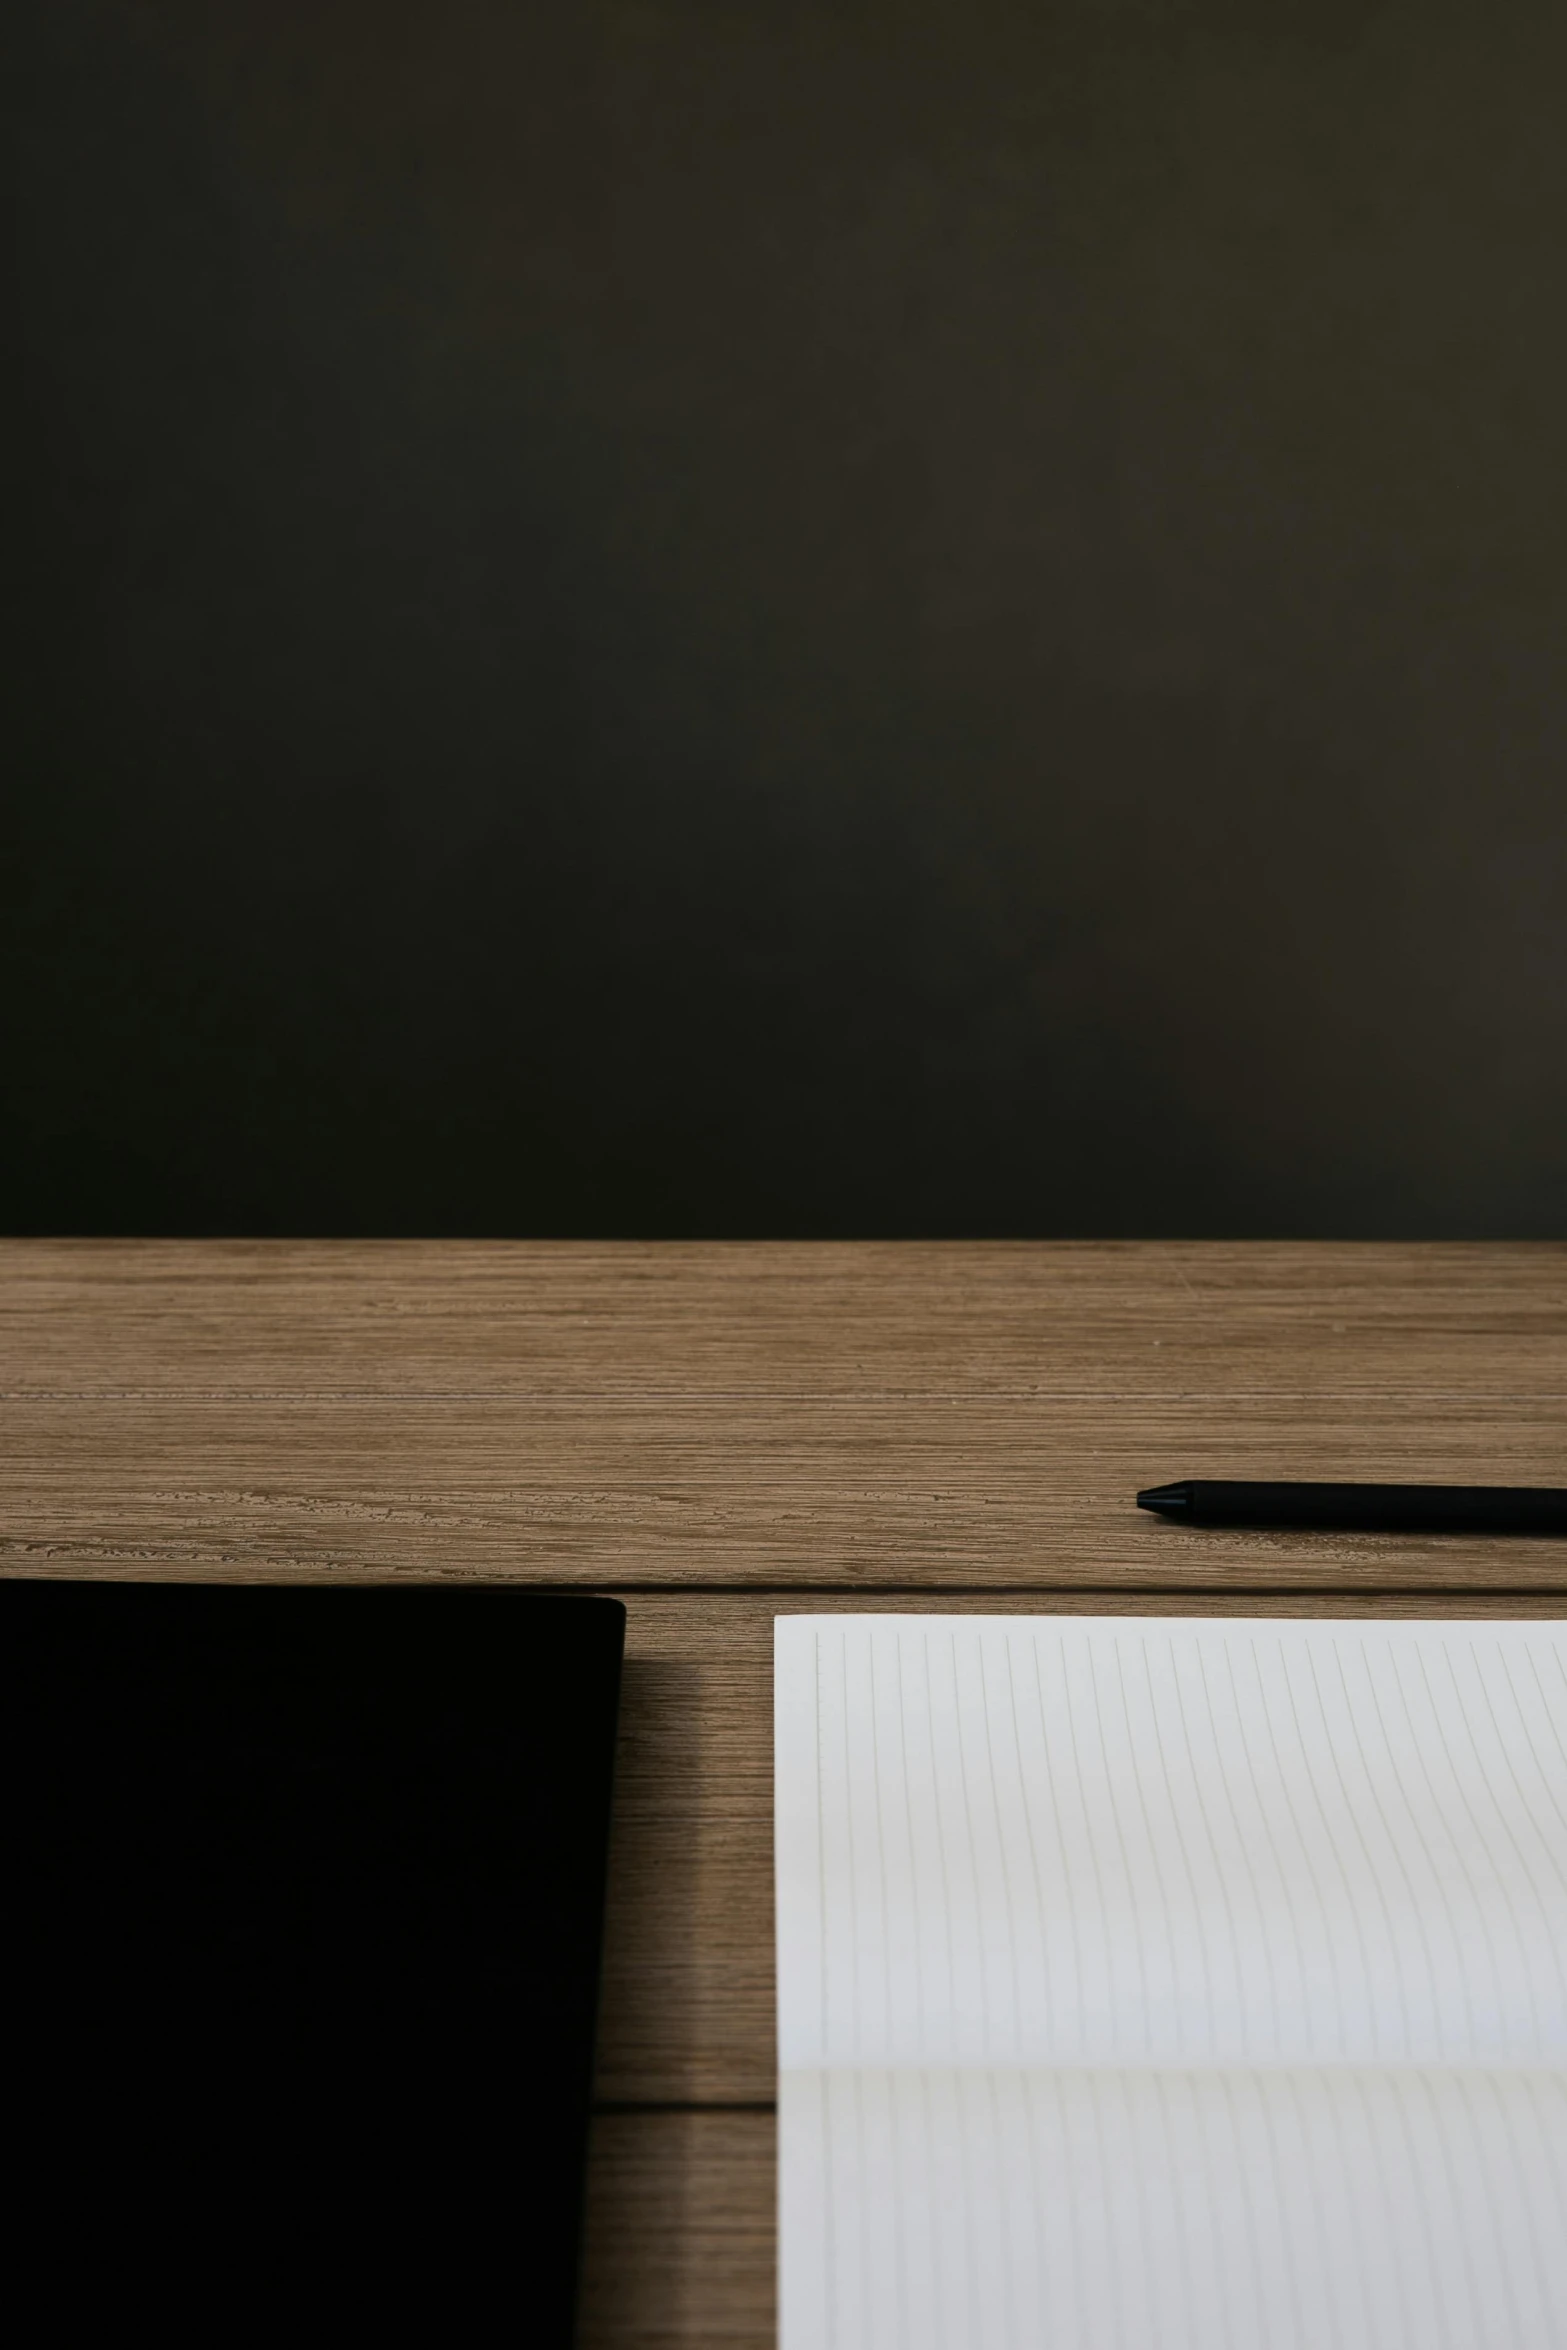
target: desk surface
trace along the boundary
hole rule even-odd
[[[618,1592],[628,1601],[628,1651],[586,2283],[585,2346],[765,2345],[773,2338],[773,2173],[769,1707],[771,1618],[790,1607],[1567,1613],[1567,1542],[1241,1534],[1173,1527],[1134,1512],[1133,1489],[1182,1474],[1567,1482],[1567,1248],[1553,1246],[113,1244],[0,1244],[0,1552],[6,1572],[259,1578],[496,1578]]]

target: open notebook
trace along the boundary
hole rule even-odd
[[[1506,2350],[1567,2345],[1567,1626],[1546,1623],[912,1616],[784,1617],[775,1628],[782,2350]]]

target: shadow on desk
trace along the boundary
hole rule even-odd
[[[578,2342],[580,2350],[679,2350],[698,2343],[723,2343],[730,2350],[771,2350],[775,2340],[775,2116],[771,2111],[704,2109],[601,2113],[594,2124]]]
[[[715,1870],[700,1827],[699,1786],[754,1775],[737,1763],[694,1661],[631,1654],[625,1664],[606,1926],[605,1972],[599,2041],[599,2097],[593,2132],[579,2330],[579,2350],[646,2350],[706,2340],[760,2350],[774,2340],[775,2115],[769,2099],[712,2101],[691,1985],[705,1970],[724,1967],[729,1938],[720,1927],[761,1921],[718,1918],[712,1911],[735,1903],[733,1870]],[[748,1914],[771,1888],[758,1883],[738,1905]]]

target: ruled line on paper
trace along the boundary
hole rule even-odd
[[[823,2339],[861,2350],[1018,2349],[1043,2343],[1081,2350],[1213,2350],[1216,2345],[1382,2350],[1452,2341],[1455,2350],[1555,2350],[1567,2305],[1567,2260],[1550,2162],[1518,2158],[1521,2134],[1567,2141],[1567,2075],[1406,2066],[1354,2069],[847,2068],[827,2072],[822,2128],[845,2152],[828,2252]]]
[[[1567,2061],[1567,1765],[1526,1718],[1506,1652],[1508,1628],[1429,1626],[1196,1627],[1031,1619],[1025,1632],[979,1619],[927,1620],[923,1637],[875,1633],[876,1619],[835,1618],[818,1640],[815,1864],[818,1997],[784,1996],[786,2052],[831,2061],[1204,2062]],[[1038,1673],[1014,1670],[1026,1636]]]
[[[1525,1624],[837,1617],[780,1621],[777,1731],[783,2350],[1163,2350],[1333,2345],[1339,2350],[1557,2350],[1567,2334],[1567,1627]]]

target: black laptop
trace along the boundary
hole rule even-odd
[[[34,2342],[139,2337],[177,2345],[255,2339],[568,2345],[576,2282],[624,1609],[610,1600],[536,1597],[505,1588],[236,1586],[0,1581],[3,2061],[0,2116],[7,2153],[0,2268],[11,2336]]]

